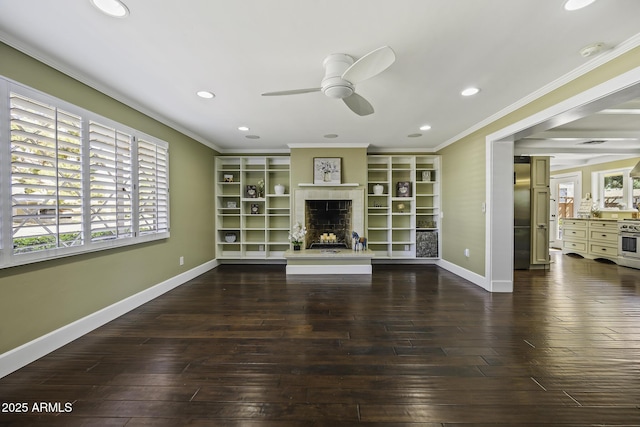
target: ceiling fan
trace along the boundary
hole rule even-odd
[[[387,69],[395,60],[395,53],[390,47],[384,46],[370,52],[354,62],[354,58],[346,54],[338,53],[328,55],[324,60],[325,75],[321,82],[321,87],[262,93],[262,96],[276,96],[300,94],[314,92],[321,92],[331,98],[342,99],[349,109],[361,116],[365,116],[374,113],[372,105],[364,98],[355,92],[355,85],[360,82],[373,77]]]

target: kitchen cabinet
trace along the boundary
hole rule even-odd
[[[531,261],[531,265],[546,265],[550,264],[549,249],[550,201],[550,157],[533,156],[530,160],[531,164]]]
[[[605,220],[590,220],[589,223],[588,246],[588,255],[593,258],[602,258],[617,261],[618,251],[618,230],[617,221]]]
[[[550,262],[549,255],[549,223],[550,201],[550,189],[546,187],[532,189],[532,215],[531,219],[532,223],[531,236],[532,240],[531,247],[531,264],[547,264]]]
[[[562,230],[562,234],[563,246],[562,250],[564,254],[571,253],[577,254],[590,259],[595,259],[602,258],[617,262],[618,250],[618,235],[617,220],[595,219],[585,219],[572,218],[568,219],[563,219]]]
[[[574,219],[564,218],[562,225],[562,239],[563,243],[562,250],[563,254],[574,253],[585,257],[587,253],[588,219]]]

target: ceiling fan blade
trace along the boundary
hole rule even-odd
[[[344,102],[352,111],[361,116],[371,115],[374,111],[372,106],[366,99],[359,95],[354,92],[352,95],[343,99]]]
[[[291,95],[307,93],[315,92],[319,92],[322,88],[309,88],[305,89],[288,90],[284,91],[268,92],[260,94],[263,96],[274,96]]]
[[[355,84],[370,78],[380,73],[388,68],[396,59],[394,51],[389,46],[383,46],[363,56],[349,67],[341,76],[343,79]]]

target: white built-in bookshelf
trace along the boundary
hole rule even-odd
[[[375,254],[377,259],[438,259],[441,253],[439,236],[440,224],[440,157],[435,155],[408,156],[398,155],[369,155],[367,159],[367,230],[368,246]],[[378,184],[383,187],[382,194],[377,194],[375,188]]]
[[[291,187],[290,182],[290,158],[286,156],[218,156],[216,160],[216,252],[218,259],[282,259],[284,253],[290,246],[288,235],[290,224]],[[275,194],[275,184],[284,185],[284,194]],[[264,180],[264,192],[259,195],[259,180]],[[247,186],[255,186],[256,193],[247,190]]]

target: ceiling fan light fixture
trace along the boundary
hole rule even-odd
[[[568,11],[573,11],[581,9],[595,2],[597,0],[566,0],[564,4],[564,9]]]
[[[125,4],[119,0],[90,0],[91,4],[103,13],[110,16],[118,18],[126,18],[129,14],[129,10]]]
[[[353,88],[343,85],[337,85],[333,86],[327,87],[323,89],[323,93],[327,96],[331,98],[339,99],[343,99],[351,96],[354,92]]]
[[[431,126],[427,124],[423,125],[419,128],[419,129],[423,131],[430,130],[431,128]]]
[[[245,126],[240,126],[239,125],[238,130],[243,131],[249,131],[250,129],[249,127]]]

